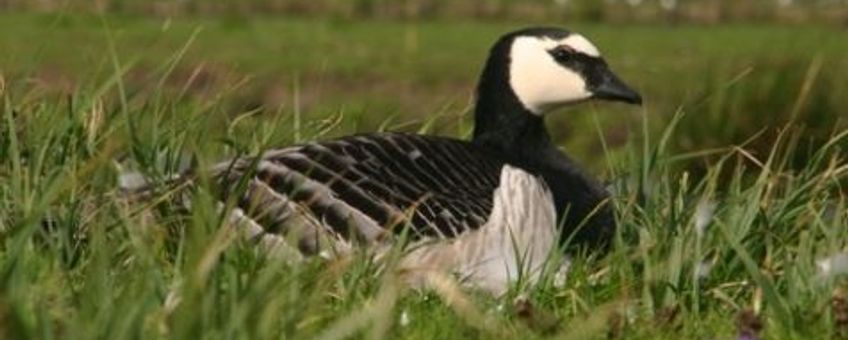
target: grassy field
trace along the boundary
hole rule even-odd
[[[570,25],[595,40],[619,74],[643,92],[647,102],[642,110],[607,104],[592,104],[555,115],[550,122],[559,144],[614,187],[621,227],[610,254],[575,254],[573,268],[563,288],[547,281],[535,287],[516,286],[507,296],[495,298],[462,289],[447,279],[434,291],[409,291],[398,283],[397,273],[361,255],[336,262],[313,260],[295,264],[263,257],[255,248],[232,237],[207,190],[199,188],[187,215],[166,203],[155,206],[156,220],[137,213],[148,206],[126,205],[114,195],[120,166],[163,179],[189,161],[201,167],[234,155],[255,153],[268,147],[362,131],[403,130],[466,137],[470,130],[468,110],[476,76],[489,45],[498,35],[528,23],[426,22],[363,22],[323,19],[263,18],[249,21],[237,18],[158,19],[112,16],[4,14],[0,15],[0,95],[0,338],[234,338],[369,337],[450,338],[469,337],[646,338],[733,338],[747,332],[769,338],[848,337],[848,248],[848,178],[846,112],[848,101],[848,32],[825,27],[725,26],[715,27]]]
[[[480,67],[490,44],[502,33],[522,26],[557,23],[365,22],[324,19],[259,18],[251,21],[239,17],[178,20],[118,17],[5,14],[0,17],[0,26],[14,28],[0,32],[0,69],[10,83],[10,89],[37,96],[92,92],[115,75],[114,62],[120,64],[125,91],[136,101],[143,101],[151,92],[162,91],[164,100],[194,110],[199,106],[208,106],[222,127],[229,118],[248,112],[269,116],[296,111],[311,119],[342,115],[344,123],[332,133],[337,135],[389,126],[395,129],[414,130],[435,117],[432,129],[438,134],[463,135],[469,131],[468,107]],[[727,26],[636,26],[575,24],[568,27],[589,35],[601,48],[619,74],[641,91],[648,101],[643,111],[609,105],[589,105],[551,118],[557,141],[600,172],[606,165],[596,155],[602,150],[597,133],[570,133],[601,121],[605,139],[614,147],[623,146],[632,132],[638,133],[642,114],[649,115],[653,133],[659,132],[675,112],[682,109],[688,115],[682,122],[685,132],[670,142],[675,151],[694,151],[740,143],[761,131],[769,135],[755,143],[756,151],[767,153],[776,130],[793,119],[809,130],[806,136],[825,136],[832,132],[848,103],[848,56],[847,31],[825,27]],[[287,133],[278,135],[285,143]]]

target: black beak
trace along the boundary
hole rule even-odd
[[[631,104],[640,105],[642,104],[642,98],[640,94],[631,88],[622,81],[609,69],[605,69],[597,84],[591,92],[593,93],[593,98],[612,101],[619,101]]]

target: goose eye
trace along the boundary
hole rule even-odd
[[[574,51],[570,48],[566,46],[559,46],[555,48],[549,51],[549,52],[556,60],[561,61],[566,61],[571,58],[572,55]]]

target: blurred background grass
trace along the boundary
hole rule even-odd
[[[84,1],[0,1],[6,13],[0,14],[0,69],[10,88],[31,96],[49,95],[61,97],[100,83],[114,73],[111,49],[128,68],[122,80],[130,93],[143,97],[147,91],[165,89],[172,104],[194,106],[214,100],[220,104],[209,118],[223,121],[250,111],[253,117],[297,113],[308,119],[342,119],[334,135],[385,128],[413,131],[435,118],[433,133],[465,136],[470,129],[468,115],[476,79],[490,44],[503,32],[530,25],[560,25],[586,34],[598,44],[618,73],[642,92],[647,101],[643,111],[598,103],[553,115],[550,124],[559,143],[595,170],[602,170],[604,161],[595,156],[603,148],[595,124],[599,122],[604,139],[614,152],[638,126],[642,111],[650,115],[653,130],[663,126],[676,111],[684,111],[680,135],[670,147],[684,153],[738,144],[758,135],[746,148],[755,153],[766,153],[781,128],[802,129],[804,142],[812,150],[846,122],[848,102],[848,13],[845,1],[576,1],[381,1],[377,0],[337,1],[258,0],[252,1]],[[159,87],[163,62],[185,47],[185,53]],[[699,170],[708,158],[694,157],[690,167]],[[107,95],[106,108],[115,108],[118,101]],[[797,162],[803,164],[809,153],[799,152]]]

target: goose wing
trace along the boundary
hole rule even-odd
[[[388,233],[400,233],[409,228],[408,236],[414,240],[429,237],[451,238],[484,225],[493,207],[493,194],[499,184],[499,176],[504,163],[474,144],[453,139],[409,134],[388,133],[359,135],[321,142],[316,142],[267,152],[258,159],[243,159],[218,165],[216,176],[227,192],[243,192],[237,201],[238,207],[267,231],[285,232],[293,219],[305,217],[342,238],[362,237],[368,240],[375,240]],[[234,189],[240,183],[247,188]]]

